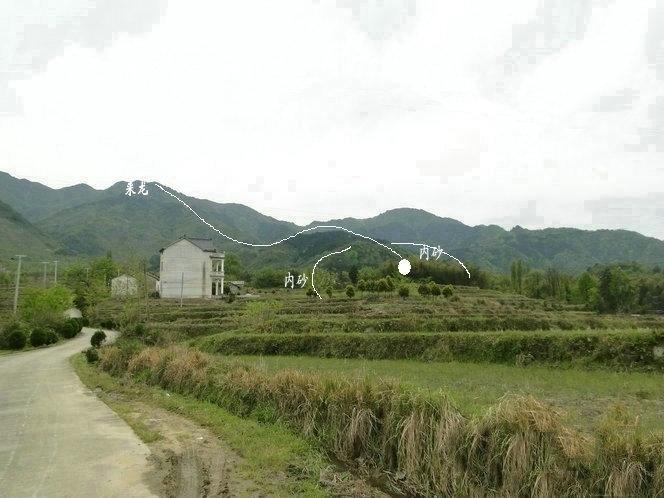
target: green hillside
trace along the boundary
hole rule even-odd
[[[53,189],[39,183],[16,178],[0,170],[0,199],[5,202],[32,223],[59,211],[70,207],[80,205],[105,196],[108,192],[96,190],[85,184],[76,185],[59,189]]]
[[[388,211],[372,218],[359,220],[352,218],[330,221],[324,223],[343,226],[359,233],[396,242],[418,242],[441,246],[445,250],[466,261],[473,262],[483,267],[506,271],[513,260],[522,259],[535,269],[551,266],[571,271],[580,271],[596,263],[635,261],[649,265],[664,264],[664,242],[635,232],[624,230],[600,230],[592,231],[569,228],[550,228],[539,230],[528,230],[518,226],[509,231],[494,225],[480,225],[472,227],[449,218],[441,218],[422,210],[404,208]],[[408,251],[407,246],[402,246],[404,251]]]
[[[36,237],[44,244],[44,233],[69,255],[101,255],[110,250],[119,258],[153,256],[162,247],[183,235],[212,237],[219,248],[239,254],[247,266],[310,264],[324,254],[352,244],[353,250],[343,255],[364,266],[385,260],[385,249],[344,232],[320,230],[267,249],[253,248],[236,244],[215,233],[180,203],[151,184],[149,196],[124,196],[126,182],[119,182],[105,190],[95,190],[86,185],[55,189],[0,173],[0,197],[16,211],[35,223],[41,234],[33,228],[28,231],[25,218],[17,225],[4,225],[5,246],[36,245],[32,240]],[[556,267],[569,271],[579,271],[597,263],[633,261],[648,265],[664,265],[664,241],[625,230],[603,230],[591,231],[568,228],[529,230],[517,226],[509,231],[495,225],[469,226],[450,218],[442,218],[422,210],[401,207],[367,219],[350,218],[311,223],[341,226],[386,242],[414,242],[440,246],[462,260],[490,269],[506,271],[513,260],[522,259],[532,268]],[[271,218],[241,204],[221,204],[176,193],[209,222],[233,238],[254,243],[268,243],[295,233],[303,228],[291,223]],[[418,247],[394,246],[403,254],[417,254]]]
[[[172,242],[182,235],[215,237],[215,233],[182,205],[152,185],[148,196],[124,196],[126,182],[120,182],[107,189],[107,195],[96,201],[66,209],[40,221],[37,225],[68,249],[72,254],[99,255],[109,250],[119,257],[139,256],[144,257],[156,254],[159,249]],[[297,229],[296,225],[265,216],[245,206],[237,204],[218,204],[210,201],[191,198],[178,193],[181,198],[213,225],[220,227],[231,237],[250,242],[262,242],[284,237]],[[225,240],[219,236],[219,242]]]
[[[0,259],[5,260],[17,254],[22,254],[42,258],[50,257],[55,254],[56,244],[19,214],[8,205],[0,200]]]

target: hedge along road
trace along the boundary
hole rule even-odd
[[[0,496],[156,496],[146,484],[150,467],[147,458],[151,451],[137,438],[128,425],[81,383],[69,363],[68,358],[88,346],[93,329],[84,329],[77,337],[57,346],[14,354],[0,356]],[[107,332],[110,340],[115,334]]]

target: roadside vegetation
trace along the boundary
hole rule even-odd
[[[265,423],[256,418],[239,417],[211,402],[184,395],[139,381],[131,382],[118,378],[90,365],[80,354],[70,360],[81,380],[91,389],[101,391],[102,400],[122,416],[144,442],[149,443],[160,439],[161,435],[148,427],[143,419],[132,417],[136,409],[134,401],[161,408],[186,417],[209,429],[242,458],[231,466],[225,465],[224,473],[231,473],[227,478],[236,485],[231,488],[244,496],[254,495],[283,497],[298,496],[381,496],[337,465],[332,465],[324,454],[309,439],[295,434],[285,425],[278,423]]]
[[[22,295],[18,316],[13,316],[7,319],[0,327],[0,349],[9,350],[21,350],[26,347],[39,347],[54,344],[63,339],[68,339],[76,336],[87,322],[82,318],[65,318],[65,311],[72,306],[72,294],[65,286],[55,286],[50,288],[39,288],[35,287],[27,288]]]
[[[566,427],[555,409],[531,397],[508,395],[477,417],[468,417],[456,408],[444,393],[418,390],[390,382],[289,370],[269,374],[243,363],[223,361],[188,348],[178,347],[141,347],[132,341],[101,349],[100,368],[114,375],[122,375],[218,405],[238,415],[266,422],[281,422],[310,438],[331,455],[368,476],[379,474],[385,479],[384,486],[407,494],[456,496],[492,493],[516,495],[569,496],[605,494],[615,496],[655,496],[664,491],[664,442],[661,438],[642,434],[634,420],[620,410],[609,413],[594,432],[585,434]]]

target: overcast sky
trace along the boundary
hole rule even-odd
[[[348,216],[367,217],[395,207],[417,207],[471,224],[537,227],[627,228],[664,239],[664,2],[656,0],[510,0],[506,2],[427,0],[236,0],[59,0],[48,7],[38,0],[0,0],[0,170],[56,187],[84,182],[101,189],[121,179],[155,180],[192,196],[246,204],[268,215],[301,223]]]

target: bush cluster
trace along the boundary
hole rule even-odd
[[[454,361],[517,364],[526,354],[535,362],[550,364],[574,363],[580,366],[601,366],[616,369],[632,369],[664,371],[664,358],[656,353],[664,344],[664,334],[660,332],[638,331],[634,332],[608,332],[600,334],[578,332],[550,333],[506,332],[500,333],[385,333],[287,334],[219,334],[199,339],[195,344],[205,352],[240,355],[303,355],[342,358],[392,359],[409,359],[431,361]]]
[[[18,321],[14,321],[9,323],[4,327],[0,336],[0,348],[4,349],[17,350],[23,349],[27,343],[28,331],[25,325]]]
[[[67,339],[75,337],[83,328],[83,320],[79,318],[70,318],[65,320],[57,325],[57,333],[62,337]]]
[[[29,338],[30,344],[34,347],[38,347],[44,345],[48,345],[56,343],[59,339],[58,335],[51,329],[38,327],[33,329],[31,333]]]

